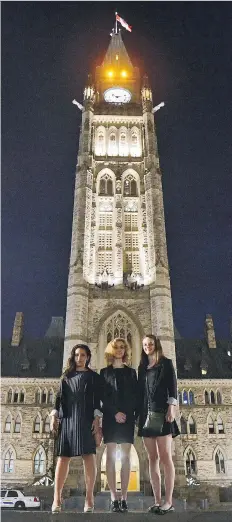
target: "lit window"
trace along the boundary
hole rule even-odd
[[[45,457],[44,452],[41,447],[36,453],[35,457],[34,458],[34,473],[37,474],[41,474],[45,473]]]
[[[181,406],[182,402],[182,392],[179,392],[178,395],[179,403]]]
[[[188,395],[187,391],[184,390],[183,393],[183,404],[188,404]]]
[[[6,454],[5,456],[4,463],[4,473],[12,473],[14,470],[14,458],[13,451],[9,449]]]

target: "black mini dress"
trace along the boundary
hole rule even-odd
[[[136,405],[137,381],[136,372],[131,368],[126,367],[122,368],[115,368],[111,367],[111,376],[112,380],[116,385],[116,389],[113,394],[111,405],[110,400],[108,396],[107,405],[103,403],[103,420],[102,422],[103,438],[105,444],[112,442],[119,444],[124,443],[134,443],[135,415],[135,409],[131,400],[128,401],[128,397],[130,400],[130,393],[134,395]],[[116,412],[122,412],[126,414],[126,419],[125,423],[117,423],[115,417]]]
[[[57,448],[57,456],[73,457],[88,454],[92,454],[96,453],[96,446],[94,437],[92,431],[92,425],[94,417],[94,409],[100,409],[99,384],[100,377],[97,373],[88,369],[87,371],[75,371],[64,377],[61,381],[60,389],[57,395],[55,407],[57,411],[58,409],[60,422],[58,431]]]

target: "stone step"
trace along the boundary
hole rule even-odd
[[[15,511],[8,509],[1,512],[2,522],[111,522],[115,522],[116,517],[126,517],[126,522],[153,522],[159,518],[158,515],[150,514],[142,512],[131,512],[124,515],[123,514],[99,512],[88,514],[73,512],[63,512],[59,514],[51,514],[51,512],[34,511],[32,512],[27,511],[23,512]],[[165,522],[231,522],[231,512],[211,511],[204,512],[196,511],[187,512],[173,512],[165,515]]]

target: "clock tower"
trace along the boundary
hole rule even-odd
[[[145,332],[152,332],[160,337],[165,353],[175,361],[172,308],[163,206],[162,181],[158,155],[151,89],[147,77],[141,79],[139,69],[132,65],[119,31],[112,33],[110,43],[102,64],[96,68],[95,75],[89,75],[84,92],[84,103],[82,109],[82,121],[77,164],[69,277],[68,285],[64,365],[74,344],[81,341],[89,344],[92,350],[92,366],[98,370],[104,363],[104,350],[108,341],[117,336],[126,338],[131,345],[131,364],[136,367],[139,363],[142,338]]]

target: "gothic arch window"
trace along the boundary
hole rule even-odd
[[[211,389],[210,394],[210,400],[211,404],[215,404],[215,395],[213,391]]]
[[[217,400],[217,404],[222,404],[222,396],[220,391],[218,390],[217,389],[216,396]]]
[[[110,156],[114,156],[118,155],[118,151],[117,136],[117,129],[113,127],[109,129],[109,133],[108,150],[108,155]]]
[[[184,390],[183,393],[183,404],[188,404],[189,400],[188,402],[188,394],[186,390]]]
[[[19,401],[20,403],[24,403],[25,398],[25,394],[24,390],[21,390],[20,393],[19,397]]]
[[[44,421],[44,433],[50,433],[50,420],[49,415],[47,415]]]
[[[52,406],[54,399],[54,394],[52,389],[50,389],[48,393],[48,404],[51,404]]]
[[[192,405],[193,405],[195,401],[194,396],[194,394],[191,389],[189,392],[189,404]]]
[[[42,391],[41,400],[42,403],[46,403],[47,399],[47,390],[45,389]]]
[[[214,420],[213,419],[211,415],[208,418],[208,433],[210,434],[214,434],[215,432]]]
[[[11,415],[9,414],[8,414],[5,421],[4,430],[5,433],[11,433],[12,419]]]
[[[16,403],[18,402],[19,398],[19,391],[17,388],[14,392],[13,398],[13,402]]]
[[[10,403],[12,402],[13,394],[13,392],[11,388],[8,390],[7,397],[7,402]]]
[[[196,425],[195,421],[191,415],[190,416],[188,420],[188,424],[189,434],[195,434],[197,433],[196,429]]]
[[[14,427],[14,433],[20,433],[21,431],[21,418],[19,414],[18,414],[15,420]]]
[[[102,175],[99,181],[99,195],[107,195],[112,196],[113,194],[113,181],[111,177],[108,173],[106,173]]]
[[[189,475],[196,474],[196,458],[194,453],[192,449],[190,448],[189,448],[186,453],[185,456],[185,462],[186,474]]]
[[[178,393],[179,404],[182,405],[182,393],[180,390]]]
[[[123,127],[121,127],[119,131],[119,155],[122,156],[128,156],[128,136],[127,129]]]
[[[109,343],[112,339],[112,335],[110,331],[107,335],[107,343]]]
[[[35,419],[34,421],[33,432],[36,433],[40,433],[41,419],[39,414],[38,414]]]
[[[34,458],[34,473],[43,475],[46,471],[46,458],[44,449],[41,446],[36,452]]]
[[[131,137],[130,152],[131,156],[135,157],[139,157],[141,154],[140,134],[140,132],[138,128],[137,127],[133,127],[131,130]]]
[[[124,181],[123,190],[123,195],[126,196],[137,196],[138,194],[137,187],[137,183],[133,175],[129,174],[125,177]]]
[[[9,448],[5,454],[4,461],[4,473],[13,473],[14,469],[14,462],[15,458],[13,449],[11,448]]]
[[[204,396],[205,400],[205,404],[208,405],[210,404],[210,400],[208,391],[205,391]]]
[[[97,128],[95,138],[95,154],[99,156],[104,156],[106,153],[106,131],[104,127],[102,126],[101,126]]]
[[[222,420],[220,416],[218,416],[217,419],[217,430],[218,434],[224,434],[224,425]]]
[[[35,395],[35,402],[36,404],[40,404],[41,397],[41,393],[40,389],[37,389]]]
[[[219,474],[225,473],[225,464],[224,457],[220,449],[218,449],[215,455],[215,459],[216,473]]]
[[[182,415],[180,419],[181,429],[181,434],[187,434],[187,422],[186,420]]]
[[[110,341],[111,340],[117,337],[120,337],[125,339],[128,340],[128,336],[131,336],[129,337],[130,341],[131,344],[132,340],[132,326],[130,320],[121,312],[119,312],[111,316],[110,320],[106,323],[105,328],[106,337],[107,339],[111,337]]]

